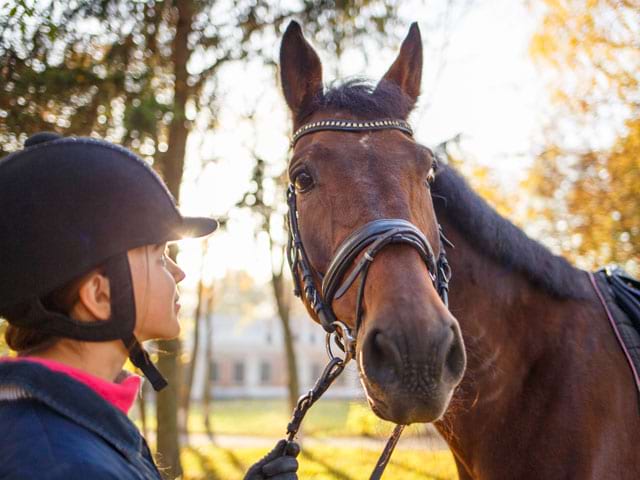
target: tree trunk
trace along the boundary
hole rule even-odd
[[[188,44],[188,37],[191,31],[192,19],[191,0],[177,0],[175,10],[177,16],[176,31],[172,47],[172,61],[175,77],[173,107],[173,117],[169,129],[168,151],[159,157],[162,174],[169,189],[177,201],[179,200],[180,186],[182,179],[188,133],[188,127],[185,115],[186,104],[190,94],[187,79],[188,75],[186,65],[189,57]],[[181,348],[179,339],[158,342],[161,353],[158,365],[170,385],[157,395],[157,452],[159,461],[166,470],[166,477],[174,478],[182,474],[180,459],[180,447],[178,431],[178,388],[180,376],[180,367],[179,360]],[[172,258],[177,254],[177,250],[172,248]]]
[[[194,314],[194,331],[193,346],[188,365],[186,366],[187,370],[186,379],[183,390],[181,393],[181,402],[182,420],[181,431],[188,435],[188,418],[191,401],[191,395],[200,342],[200,336],[201,314],[203,308],[203,304],[206,300],[207,293],[205,290],[203,278],[204,271],[204,267],[208,250],[208,243],[205,239],[203,246],[200,273],[197,289],[198,302]]]
[[[186,66],[189,58],[188,37],[191,32],[192,15],[191,4],[190,0],[177,0],[176,4],[177,14],[176,32],[172,47],[172,62],[175,76],[173,106],[173,116],[169,129],[168,150],[159,157],[161,170],[165,181],[174,197],[179,201],[180,186],[183,174],[187,139],[189,128],[185,114],[187,102],[192,92],[187,83],[188,77]]]
[[[291,333],[288,310],[286,314],[279,313],[283,328],[284,339],[287,363],[288,377],[288,390],[289,404],[292,411],[295,407],[299,396],[299,383],[297,367],[297,361],[295,351],[293,345],[293,337]]]
[[[179,362],[180,344],[179,338],[158,342],[161,352],[159,356],[158,367],[168,382],[168,386],[157,394],[157,460],[166,473],[166,477],[172,479],[182,474],[182,470],[179,456],[180,452],[177,415],[178,407],[178,386],[180,382]]]
[[[210,379],[213,360],[213,320],[212,316],[213,312],[214,292],[212,286],[207,299],[205,314],[205,371],[204,380],[203,403],[202,407],[206,432],[211,441],[213,438],[213,431],[210,420],[211,408],[211,392],[213,383]]]
[[[283,330],[288,376],[288,396],[290,408],[293,410],[296,406],[299,395],[299,384],[296,353],[294,348],[292,332],[290,326],[290,299],[284,288],[283,273],[282,264],[280,270],[280,272],[272,271],[272,284],[279,317]],[[283,247],[283,259],[285,253]]]

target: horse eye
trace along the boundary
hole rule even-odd
[[[295,187],[299,192],[303,192],[309,190],[313,185],[313,178],[309,174],[305,172],[301,172],[295,177],[294,181]]]
[[[435,169],[432,167],[429,171],[427,175],[427,185],[429,186],[434,182],[435,178]]]

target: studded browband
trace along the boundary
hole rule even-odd
[[[413,131],[409,123],[402,120],[395,120],[391,119],[374,121],[361,121],[332,119],[320,120],[322,121],[312,122],[304,125],[295,131],[290,144],[292,148],[301,137],[307,134],[319,131],[333,130],[338,131],[359,131],[374,130],[397,129],[413,137]]]

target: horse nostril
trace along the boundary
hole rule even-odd
[[[386,359],[393,365],[397,367],[400,367],[402,363],[402,358],[400,353],[398,349],[394,343],[382,332],[378,332],[373,340],[376,345]]]
[[[447,352],[445,360],[445,369],[456,383],[460,380],[464,372],[466,365],[466,356],[461,336],[456,326],[452,324],[451,328],[453,335],[452,341]]]
[[[379,330],[374,330],[366,337],[363,349],[365,368],[367,377],[379,384],[384,384],[390,382],[396,378],[402,363],[402,357],[397,347],[389,337]]]

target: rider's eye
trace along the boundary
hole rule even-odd
[[[301,172],[295,176],[294,181],[295,187],[299,192],[303,192],[309,190],[313,185],[313,178],[309,174],[305,172]]]

